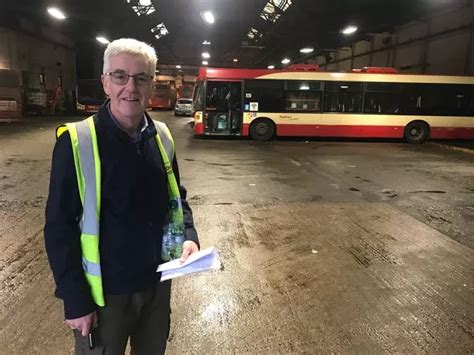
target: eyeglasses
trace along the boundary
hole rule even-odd
[[[136,86],[145,86],[150,83],[154,76],[150,76],[143,73],[135,74],[136,75],[131,75],[121,72],[107,72],[109,73],[105,73],[105,75],[110,76],[111,80],[114,84],[121,85],[126,85],[128,82],[130,77],[132,77]]]

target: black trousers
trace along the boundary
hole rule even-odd
[[[171,281],[164,281],[142,292],[126,295],[105,295],[106,307],[98,307],[98,326],[93,332],[95,344],[94,350],[89,349],[88,337],[82,337],[79,331],[74,331],[75,343],[75,354],[80,355],[91,355],[95,354],[112,355],[124,355],[127,343],[130,337],[131,355],[147,355],[164,354],[170,329],[170,303]]]

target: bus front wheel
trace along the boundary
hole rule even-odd
[[[271,139],[275,134],[275,126],[273,122],[269,119],[258,119],[251,123],[249,133],[252,139],[259,141],[267,141]]]
[[[410,143],[415,144],[420,144],[426,141],[429,137],[429,128],[428,124],[422,121],[414,121],[410,123],[405,127],[404,135],[405,139]]]

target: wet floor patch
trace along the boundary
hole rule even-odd
[[[462,352],[469,348],[470,334],[464,331],[473,325],[465,313],[473,304],[473,290],[465,287],[453,293],[451,288],[464,283],[471,270],[472,251],[450,240],[435,230],[394,208],[382,203],[293,203],[281,203],[274,205],[199,206],[194,212],[202,232],[201,243],[216,245],[226,265],[225,271],[177,281],[174,288],[173,337],[169,349],[171,354],[186,352],[224,353],[228,352],[281,353],[344,352],[359,350],[363,352]],[[180,305],[192,302],[193,308],[179,309]]]

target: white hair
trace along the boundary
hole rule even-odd
[[[104,55],[103,74],[107,73],[109,70],[109,62],[111,57],[124,53],[142,56],[148,61],[150,66],[150,70],[149,74],[154,76],[156,67],[157,59],[156,53],[154,48],[146,43],[130,38],[120,38],[109,43],[105,50]]]

